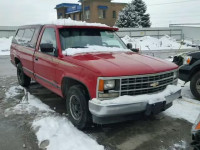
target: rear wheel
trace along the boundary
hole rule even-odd
[[[17,66],[17,74],[18,82],[21,86],[26,87],[30,85],[31,78],[29,77],[25,74],[24,73],[23,68],[21,63],[18,63]]]
[[[91,115],[88,108],[88,102],[89,98],[88,97],[85,93],[86,93],[82,87],[83,86],[78,85],[74,85],[69,89],[66,100],[67,110],[69,117],[70,121],[79,129],[83,129],[87,127],[90,123],[91,117]]]
[[[190,87],[192,93],[199,101],[200,99],[200,71],[198,72],[193,76],[191,80]]]

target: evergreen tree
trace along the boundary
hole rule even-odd
[[[127,27],[132,27],[136,28],[141,27],[149,27],[151,26],[150,19],[150,15],[148,14],[146,14],[147,7],[145,3],[141,0],[134,0],[124,8],[119,14],[118,18],[116,22],[116,26],[124,28]]]

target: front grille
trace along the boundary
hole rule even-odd
[[[167,86],[168,85],[173,83],[174,79],[173,80],[174,72],[164,72],[166,73],[153,74],[147,75],[135,76],[124,78],[121,79],[121,96],[128,95],[133,95],[148,94],[158,92],[164,90]]]

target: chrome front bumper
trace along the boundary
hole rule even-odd
[[[89,102],[89,109],[92,115],[96,116],[97,117],[108,117],[124,115],[129,114],[134,114],[147,111],[148,107],[148,102],[142,102],[125,104],[103,104],[94,103],[91,99]],[[165,97],[166,101],[164,101],[162,102],[166,104],[164,105],[167,105],[173,102],[173,100],[178,99],[181,95],[181,90],[180,90],[176,92],[175,92],[170,95]],[[133,97],[133,102],[134,100],[134,95]],[[153,105],[152,103],[151,105]]]

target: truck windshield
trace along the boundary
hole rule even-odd
[[[70,48],[86,48],[89,46],[99,46],[116,48],[127,49],[127,48],[125,45],[117,35],[112,31],[108,31],[97,29],[79,29],[75,28],[77,29],[60,29],[60,36],[61,46],[63,51]]]

